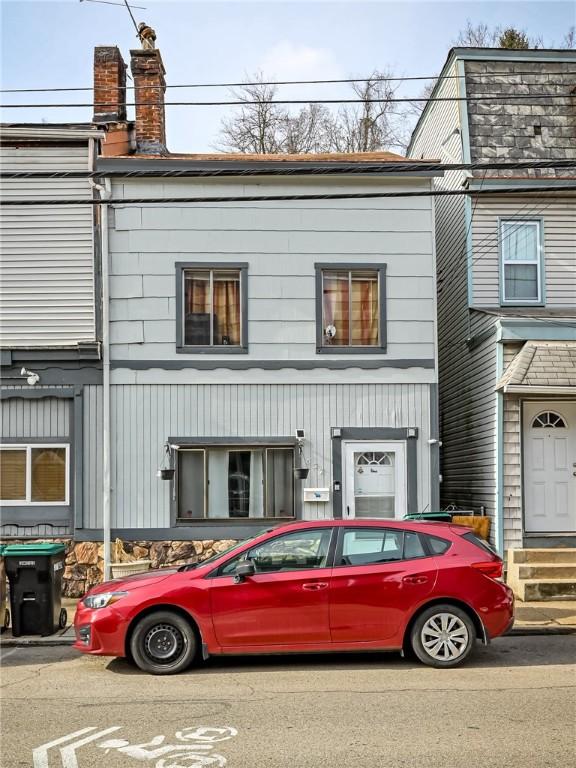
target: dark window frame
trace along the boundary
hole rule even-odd
[[[208,468],[207,453],[210,448],[228,448],[232,450],[264,449],[265,464],[267,460],[267,449],[284,449],[293,451],[293,469],[295,465],[297,442],[295,438],[289,437],[170,437],[167,441],[182,451],[193,450],[204,451],[204,517],[179,518],[180,499],[179,490],[179,458],[177,450],[174,462],[175,473],[171,483],[171,527],[178,528],[202,527],[207,526],[230,527],[230,538],[234,538],[233,528],[239,526],[277,525],[301,519],[302,511],[302,495],[295,477],[293,481],[293,514],[288,516],[274,517],[211,517],[207,514],[208,510]],[[263,511],[266,512],[267,505],[266,488],[266,465],[263,469],[264,486],[263,495]]]
[[[176,353],[181,354],[248,354],[248,262],[176,262]],[[239,271],[240,287],[240,345],[186,345],[184,333],[184,294],[185,274],[187,270],[201,270],[205,271],[234,270]]]
[[[316,316],[316,354],[385,354],[387,350],[387,326],[386,307],[387,303],[386,274],[387,264],[380,262],[363,263],[344,262],[320,263],[315,263],[315,294]],[[379,294],[378,298],[379,314],[379,344],[374,346],[329,346],[324,344],[323,311],[323,274],[327,271],[373,271],[378,273],[378,286]]]

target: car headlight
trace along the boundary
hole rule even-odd
[[[85,597],[83,600],[85,606],[92,609],[97,609],[105,607],[115,602],[128,594],[126,591],[119,591],[115,592],[100,593],[95,595]]]

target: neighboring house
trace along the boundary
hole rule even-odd
[[[493,538],[499,548],[576,546],[576,197],[562,186],[574,182],[576,170],[491,170],[447,173],[437,181],[438,188],[469,188],[470,196],[438,198],[436,205],[436,229],[438,264],[438,311],[442,503],[484,512],[492,518]],[[413,133],[408,153],[413,158],[437,156],[445,163],[533,160],[551,161],[576,160],[576,51],[472,49],[453,48],[431,95],[440,100],[428,102]],[[498,194],[502,186],[528,186],[534,191],[530,195]],[[555,185],[555,195],[538,192],[543,185]],[[461,101],[441,101],[445,97],[459,97]],[[479,189],[493,194],[476,196]]]
[[[59,206],[49,203],[3,207],[0,216],[1,259],[0,276],[1,435],[0,442],[0,535],[4,538],[71,536],[76,528],[82,528],[85,509],[90,505],[101,463],[97,450],[97,434],[89,420],[103,388],[99,342],[100,306],[97,300],[99,219],[91,205]],[[50,171],[87,171],[93,169],[100,132],[90,125],[2,125],[0,155],[2,172],[30,172],[27,178],[2,180],[2,200],[51,200],[68,197],[92,199],[93,190],[87,179],[50,179],[34,177],[34,173]]]
[[[138,106],[135,125],[136,152],[110,157],[109,135],[119,143],[131,133],[117,120],[123,105],[111,104],[111,124],[98,165],[103,177],[110,176],[108,220],[110,315],[109,331],[111,427],[111,533],[140,555],[149,552],[155,566],[187,553],[210,549],[215,541],[243,538],[286,519],[340,517],[401,517],[409,513],[438,507],[435,296],[433,201],[432,197],[267,202],[129,203],[129,199],[414,191],[430,191],[433,179],[430,171],[392,172],[401,157],[391,154],[319,156],[170,155],[165,148],[162,59],[157,51],[132,51],[132,70],[137,88],[145,77],[157,107]],[[103,81],[101,67],[121,79],[125,68],[116,47],[96,51],[96,82]],[[101,541],[106,524],[101,504],[91,504],[80,536],[89,541]],[[167,481],[158,478],[167,442],[175,476]],[[113,78],[99,102],[116,99],[123,83]],[[386,171],[358,173],[358,167],[385,163]],[[160,171],[190,174],[189,178],[154,178]],[[309,467],[308,479],[296,479],[294,469]],[[150,176],[130,178],[132,171],[150,172]]]

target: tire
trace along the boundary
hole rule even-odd
[[[62,608],[59,615],[59,627],[60,629],[64,629],[66,627],[67,623],[68,617],[66,609]]]
[[[185,670],[191,665],[197,653],[198,644],[195,633],[189,623],[177,613],[163,610],[155,612],[146,616],[139,621],[132,634],[130,642],[130,650],[133,660],[140,669],[151,674],[160,675],[176,674]]]
[[[423,611],[417,618],[411,630],[410,639],[412,648],[418,659],[424,664],[437,668],[448,668],[460,665],[468,658],[475,648],[476,640],[476,631],[473,623],[468,614],[459,607],[449,604],[437,604]]]

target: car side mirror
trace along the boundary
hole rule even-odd
[[[234,583],[242,583],[246,578],[255,574],[256,570],[254,562],[250,560],[246,560],[238,564],[235,569]]]

